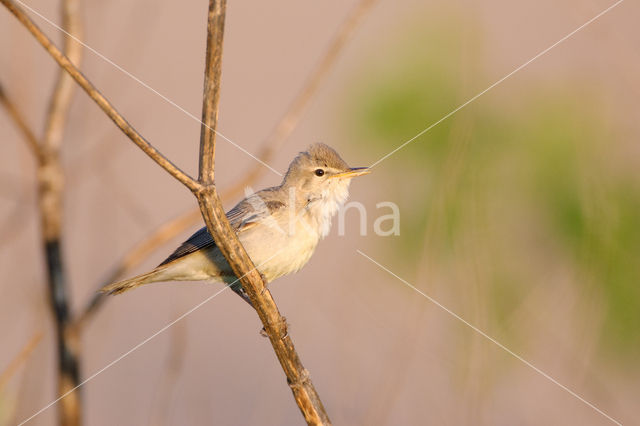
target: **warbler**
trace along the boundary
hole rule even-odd
[[[313,254],[319,241],[329,233],[332,219],[347,198],[351,178],[370,173],[368,167],[350,168],[335,150],[325,144],[317,143],[309,147],[307,151],[299,153],[290,164],[281,184],[249,195],[226,214],[239,239],[258,270],[268,283],[282,276],[296,272],[306,264]],[[248,301],[237,278],[206,228],[205,226],[196,232],[159,265],[151,271],[132,278],[105,286],[101,291],[112,294],[118,294],[145,284],[172,281],[218,281],[230,284],[232,289]]]

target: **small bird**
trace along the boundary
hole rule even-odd
[[[228,212],[227,216],[239,239],[258,270],[268,283],[282,276],[298,271],[309,261],[319,241],[329,233],[332,218],[348,197],[348,189],[352,178],[369,173],[368,167],[350,168],[334,149],[322,143],[317,143],[300,153],[291,163],[281,184],[249,195]],[[247,297],[229,265],[206,228],[204,226],[190,237],[156,268],[147,273],[102,287],[102,293],[118,294],[148,283],[172,281],[219,281],[227,284],[247,301]]]

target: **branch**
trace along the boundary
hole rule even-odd
[[[174,238],[188,228],[198,223],[201,219],[201,215],[199,209],[194,209],[183,214],[164,224],[155,230],[133,248],[107,276],[107,278],[98,286],[98,290],[103,287],[120,279],[125,276],[148,258],[150,254],[158,248]],[[96,291],[88,304],[76,319],[76,327],[81,328],[90,320],[108,298],[107,294]]]
[[[62,226],[64,177],[59,152],[72,95],[76,88],[71,79],[63,70],[59,70],[59,75],[51,96],[49,110],[47,114],[44,139],[40,145],[40,161],[38,167],[38,198],[42,230],[42,239],[47,265],[49,298],[55,320],[58,354],[58,396],[66,395],[80,383],[78,335],[70,332],[72,324],[69,305],[68,279],[65,262],[62,251]],[[66,32],[64,39],[65,50],[69,56],[70,63],[79,64],[82,56],[81,45],[74,43],[71,38],[79,38],[82,28],[79,12],[79,0],[62,0],[61,7],[63,26]],[[62,426],[73,426],[81,424],[81,398],[79,392],[74,392],[60,402],[59,421]]]
[[[265,140],[258,158],[264,162],[268,163],[298,124],[311,99],[318,93],[318,89],[335,64],[337,59],[363,18],[377,0],[360,0],[359,4],[352,11],[339,28],[327,50],[288,109]],[[100,283],[98,290],[108,284],[117,281],[134,269],[158,248],[168,242],[199,222],[201,216],[199,208],[194,209],[166,222],[135,246],[108,275],[108,279]],[[245,188],[253,184],[264,172],[264,168],[260,163],[256,163],[239,182],[222,192],[221,199],[226,200],[239,196]],[[91,319],[107,299],[105,294],[97,290],[78,318],[78,326],[81,327]]]
[[[279,312],[277,307],[260,274],[255,267],[229,224],[214,186],[209,186],[197,194],[198,199],[203,216],[208,229],[236,275],[239,279],[253,306],[256,310],[284,371],[297,403],[308,424],[331,424],[322,403],[310,379],[308,372],[303,366],[296,352],[292,341],[288,333],[286,322]]]
[[[202,219],[200,209],[196,207],[164,223],[154,230],[141,241],[134,246],[107,275],[106,279],[100,282],[88,303],[77,317],[75,326],[80,329],[86,325],[109,298],[107,294],[99,291],[100,289],[109,284],[117,281],[123,278],[145,261],[153,252],[178,236],[191,227],[201,223]],[[236,195],[230,189],[222,194],[221,198],[226,199],[231,198]]]
[[[72,96],[76,88],[73,80],[70,75],[62,70],[59,70],[58,76],[54,92],[50,100],[42,146],[47,150],[57,152],[60,147]],[[82,44],[75,41],[81,39],[83,32],[79,9],[80,5],[78,0],[63,0],[61,5],[62,19],[62,26],[66,33],[63,39],[63,51],[72,64],[76,66],[80,64],[83,55]]]
[[[43,337],[43,333],[39,331],[32,337],[17,355],[0,374],[0,392],[4,389],[7,384],[20,367],[26,360],[37,346]]]
[[[85,91],[89,96],[126,135],[145,153],[171,175],[192,191],[196,191],[200,188],[197,182],[170,161],[163,155],[142,136],[134,128],[112,105],[79,70],[53,43],[13,0],[0,0],[3,5],[21,22],[54,59]]]
[[[19,129],[34,157],[40,162],[41,158],[41,152],[38,139],[31,130],[24,119],[24,118],[11,99],[7,95],[1,83],[0,84],[0,104],[2,104]]]
[[[215,150],[215,126],[217,121],[223,36],[226,0],[210,0],[209,5],[207,46],[203,107],[203,122],[212,125],[202,126],[200,156],[200,182],[202,187],[193,193],[198,199],[201,211],[209,232],[241,283],[261,321],[285,373],[297,403],[308,424],[331,424],[328,416],[306,370],[299,359],[287,330],[286,322],[280,313],[261,275],[255,267],[228,221],[213,181]]]
[[[331,424],[307,372],[302,365],[287,331],[286,322],[279,312],[262,278],[238,240],[226,217],[213,181],[214,174],[215,128],[217,121],[219,94],[221,52],[226,0],[210,0],[208,23],[208,33],[207,60],[205,80],[205,94],[203,102],[204,125],[201,132],[200,181],[195,181],[175,166],[141,136],[133,128],[111,105],[70,61],[52,43],[12,0],[0,0],[27,28],[54,58],[76,81],[130,139],[162,167],[191,190],[197,198],[207,227],[241,283],[258,314],[285,373],[297,403],[309,424]]]
[[[222,59],[224,27],[226,7],[226,0],[210,0],[209,5],[207,29],[207,35],[206,58],[201,132],[200,145],[199,182],[207,184],[212,184],[214,180],[215,142],[218,115],[218,110],[220,94],[220,82]]]

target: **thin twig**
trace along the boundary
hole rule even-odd
[[[37,346],[43,337],[43,333],[40,331],[35,334],[27,343],[20,352],[8,365],[0,374],[0,390],[4,389],[4,388],[20,367],[26,360],[32,352]]]
[[[287,331],[286,321],[281,315],[261,275],[255,267],[228,221],[213,181],[215,152],[215,126],[217,121],[223,36],[226,0],[210,0],[209,5],[207,48],[203,106],[203,123],[210,124],[202,127],[200,155],[200,177],[201,189],[194,192],[198,200],[203,217],[209,232],[241,283],[253,306],[255,308],[285,373],[299,408],[308,424],[329,425],[330,421],[322,403],[310,379],[308,372],[303,366]]]
[[[45,132],[40,148],[41,155],[37,173],[38,181],[38,200],[41,219],[42,237],[47,266],[49,290],[49,298],[55,320],[58,352],[58,395],[64,395],[80,383],[79,363],[79,347],[77,334],[69,332],[72,322],[69,305],[68,278],[66,271],[66,262],[62,252],[62,226],[64,177],[59,152],[71,99],[76,87],[69,75],[61,69],[50,99],[50,104],[46,119]],[[70,62],[76,66],[81,62],[82,48],[71,39],[81,37],[82,27],[79,11],[79,0],[62,0],[61,7],[63,26],[66,32],[64,39],[64,48]],[[61,403],[59,411],[59,423],[64,426],[75,426],[80,424],[82,415],[80,392],[75,392]]]
[[[241,277],[241,283],[257,312],[286,375],[298,405],[308,424],[331,424],[307,372],[302,365],[287,331],[287,326],[262,278],[236,236],[227,219],[213,181],[213,170],[215,146],[215,127],[217,120],[220,77],[221,49],[223,34],[226,0],[210,0],[208,27],[207,71],[205,75],[205,94],[203,102],[204,126],[201,134],[200,181],[195,181],[181,171],[138,134],[84,76],[51,42],[12,0],[0,0],[29,30],[62,67],[66,70],[127,136],[162,167],[191,190],[197,198],[206,224],[221,251],[237,276]]]
[[[334,36],[329,46],[288,109],[264,141],[258,158],[264,162],[269,162],[298,124],[311,99],[318,93],[318,89],[336,63],[337,59],[363,18],[377,0],[361,0],[343,22]],[[121,278],[140,264],[156,249],[179,235],[189,228],[200,222],[201,216],[199,208],[194,209],[168,221],[135,246],[130,251],[108,276],[108,280],[101,282],[98,289]],[[240,181],[222,192],[221,197],[224,201],[242,195],[243,190],[254,183],[264,173],[264,168],[258,163],[250,169]],[[103,292],[96,292],[78,318],[79,327],[89,320],[107,298]]]
[[[58,77],[54,91],[50,101],[42,144],[45,149],[54,151],[58,151],[60,147],[72,97],[75,91],[76,87],[70,75],[62,70],[59,70]],[[79,66],[82,59],[83,53],[82,45],[73,39],[81,39],[83,35],[82,21],[80,17],[80,5],[78,0],[63,0],[61,5],[62,17],[62,27],[66,32],[63,39],[63,50],[68,59],[76,66]]]
[[[74,79],[108,116],[139,148],[171,175],[192,191],[197,191],[200,186],[194,179],[180,169],[163,155],[141,135],[134,128],[113,106],[78,69],[53,43],[16,3],[12,0],[0,0],[3,5],[20,21],[63,69]]]
[[[24,118],[12,100],[8,96],[1,83],[0,84],[0,104],[2,104],[20,131],[28,147],[38,162],[40,162],[41,156],[41,152],[38,139],[27,124]]]
[[[201,215],[199,209],[194,209],[183,214],[162,225],[138,244],[129,252],[124,257],[116,267],[108,274],[106,279],[99,284],[98,289],[118,280],[129,273],[149,257],[155,250],[174,238],[185,230],[201,221]],[[93,316],[102,305],[109,298],[103,293],[96,291],[85,309],[79,315],[76,320],[76,326],[81,328],[90,321]]]
[[[28,227],[24,225],[29,222],[34,211],[28,207],[33,205],[33,193],[31,190],[33,183],[30,179],[23,178],[16,182],[8,175],[0,175],[0,199],[5,199],[13,204],[12,210],[5,216],[3,221],[0,225],[0,234],[2,237],[3,248],[7,248],[12,247],[13,240],[23,233]]]
[[[209,5],[207,25],[207,43],[206,48],[204,89],[201,126],[200,147],[199,182],[206,185],[214,183],[214,172],[216,127],[217,127],[220,93],[220,80],[222,64],[223,38],[226,7],[226,0],[210,0]]]
[[[181,234],[191,227],[196,225],[202,223],[202,216],[199,208],[196,207],[164,223],[154,230],[141,241],[131,248],[114,268],[107,274],[107,278],[100,282],[88,303],[78,316],[76,320],[76,327],[82,328],[86,325],[109,298],[107,294],[99,291],[103,287],[124,277],[149,258],[155,251]],[[221,195],[222,200],[231,198],[235,195],[231,189]]]
[[[284,371],[297,403],[308,424],[329,425],[330,421],[321,401],[312,383],[308,372],[302,364],[287,330],[287,326],[262,278],[244,249],[230,225],[223,210],[215,186],[211,185],[202,189],[197,195],[201,210],[206,224],[218,247],[225,257],[237,277],[241,277],[240,281],[253,306],[256,310]]]

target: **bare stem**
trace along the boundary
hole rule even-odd
[[[58,63],[89,95],[130,139],[163,168],[192,191],[197,198],[205,222],[209,231],[240,281],[250,300],[257,312],[284,371],[297,403],[308,424],[331,424],[314,387],[296,352],[287,330],[287,326],[262,278],[236,236],[227,219],[214,184],[215,128],[217,124],[223,35],[226,0],[209,0],[207,52],[203,104],[203,122],[201,138],[199,182],[195,180],[176,167],[139,134],[133,128],[71,62],[42,32],[12,0],[0,0],[27,28]],[[319,80],[312,78],[309,93],[293,106],[292,121],[285,120],[280,131],[276,130],[277,135],[289,135],[293,123],[299,117],[304,106],[317,87]],[[333,62],[335,53],[329,53],[329,63]]]
[[[148,258],[151,253],[155,250],[180,234],[187,228],[196,224],[201,221],[201,214],[199,209],[193,209],[162,225],[139,243],[123,257],[119,264],[108,274],[106,279],[97,287],[99,289],[122,278]],[[76,319],[76,326],[81,328],[88,322],[108,298],[103,292],[96,291],[87,306]]]
[[[1,83],[0,86],[0,102],[6,110],[18,128],[32,153],[36,158],[39,163],[41,159],[41,152],[38,139],[27,124],[24,118],[12,100],[8,96]]]
[[[62,228],[64,177],[59,152],[72,95],[76,88],[68,74],[60,70],[56,84],[52,92],[49,109],[47,114],[44,137],[40,147],[40,160],[38,168],[38,198],[40,210],[43,243],[47,266],[50,301],[56,324],[58,355],[58,396],[65,395],[80,383],[79,363],[79,347],[77,335],[70,332],[73,323],[69,306],[68,278],[62,244],[63,237]],[[78,0],[62,0],[61,7],[63,26],[66,32],[64,39],[64,47],[70,63],[77,67],[82,57],[81,44],[76,44],[72,39],[81,37],[82,28]],[[64,426],[75,426],[80,424],[82,413],[80,392],[73,392],[61,401],[59,409],[59,423]]]
[[[43,336],[43,332],[39,331],[30,339],[20,352],[7,366],[0,374],[0,392],[3,391],[9,380],[13,377],[20,367],[25,363],[27,359],[40,342]]]
[[[85,326],[109,298],[107,294],[99,291],[99,289],[124,277],[149,258],[150,255],[158,249],[184,232],[189,228],[202,222],[202,215],[199,208],[196,207],[166,222],[154,230],[142,240],[130,249],[113,269],[107,274],[107,278],[101,281],[93,295],[87,304],[78,316],[76,320],[76,327],[81,328]],[[232,198],[237,195],[232,188],[222,193],[221,198],[226,199]]]
[[[251,261],[230,225],[222,207],[214,185],[205,188],[197,195],[203,216],[208,229],[236,275],[239,279],[253,306],[256,310],[287,378],[288,383],[291,388],[297,403],[308,424],[319,425],[327,425],[331,424],[323,405],[312,383],[308,372],[302,364],[287,330],[287,325],[285,320],[281,315],[275,303],[260,274]]]
[[[53,43],[16,3],[12,0],[0,0],[3,5],[21,22],[54,59],[85,91],[120,129],[146,154],[175,178],[192,191],[196,191],[199,187],[198,183],[169,160],[163,155],[141,135],[134,128],[95,87],[79,70]]]
[[[206,184],[213,184],[214,178],[215,143],[219,106],[223,43],[226,4],[226,0],[210,0],[209,5],[207,25],[207,40],[205,64],[205,71],[200,148],[199,181]]]
[[[335,65],[337,59],[363,18],[377,0],[361,0],[338,29],[329,46],[288,109],[264,141],[259,157],[263,162],[269,162],[298,124],[311,99],[318,93],[318,88]],[[140,264],[154,251],[200,221],[201,217],[199,208],[195,208],[167,222],[154,231],[134,247],[110,273],[107,280],[100,283],[98,289],[121,278]],[[226,200],[237,197],[248,186],[252,185],[261,175],[264,171],[264,167],[257,162],[237,183],[222,192],[221,199]],[[78,318],[79,326],[89,321],[91,316],[101,307],[103,302],[107,299],[105,294],[101,292],[96,292]]]
[[[220,250],[227,260],[257,312],[283,369],[298,405],[308,424],[331,424],[328,416],[306,370],[302,364],[287,331],[286,321],[281,315],[261,275],[239,241],[226,216],[213,181],[215,152],[215,128],[217,121],[222,53],[222,45],[226,0],[210,0],[209,5],[207,46],[203,106],[203,122],[208,124],[202,126],[200,156],[200,178],[201,188],[194,192],[198,200],[203,217],[209,231]]]
[[[60,147],[71,100],[76,88],[72,78],[68,73],[60,69],[59,71],[55,89],[50,101],[46,122],[43,140],[43,147],[48,150],[58,151]],[[72,64],[78,67],[82,59],[83,53],[82,45],[73,39],[81,39],[83,35],[82,22],[80,15],[80,2],[77,0],[63,0],[61,5],[62,19],[62,25],[67,34],[64,35],[63,42],[63,51]]]

